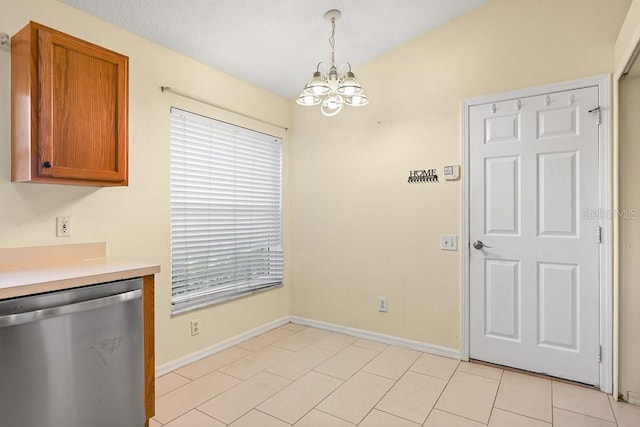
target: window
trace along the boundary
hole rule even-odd
[[[281,196],[281,139],[202,116],[172,108],[170,115],[170,167],[172,290],[172,312],[175,313],[236,297],[281,284],[283,267]]]

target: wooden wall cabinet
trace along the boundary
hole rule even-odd
[[[128,175],[128,57],[36,23],[32,21],[11,39],[12,58],[12,181],[103,186],[127,186]]]

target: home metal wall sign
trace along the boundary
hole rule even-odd
[[[408,183],[425,183],[438,182],[438,176],[436,173],[436,169],[430,169],[428,170],[417,170],[409,171]]]

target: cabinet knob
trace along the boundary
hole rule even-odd
[[[51,162],[47,161],[45,161],[42,166],[45,168],[51,168],[52,166]]]

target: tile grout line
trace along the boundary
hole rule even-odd
[[[473,419],[463,415],[454,413],[447,410],[442,409],[438,408],[435,408],[435,404],[433,409],[452,415],[456,417],[462,418],[466,420],[472,421],[472,422],[484,425],[488,425],[488,423],[484,423],[480,421]]]
[[[614,410],[612,401],[612,397],[607,396],[607,400],[609,401],[609,405],[611,409],[615,422],[615,423],[617,427],[619,423],[618,422],[615,410]]]
[[[289,422],[278,417],[274,415],[268,413],[258,408],[259,405],[255,405],[251,410],[244,414],[240,417],[238,419],[242,418],[244,416],[249,413],[253,410],[257,411],[270,417],[283,422],[289,426],[290,426],[294,425],[290,423]],[[299,421],[299,419],[295,421],[295,422]],[[263,403],[265,402],[261,402],[261,404]],[[265,401],[268,400],[267,398]],[[236,419],[234,422],[237,421]]]
[[[312,371],[319,374],[326,375],[332,378],[342,381],[343,382],[339,386],[326,396],[311,409],[316,409],[322,412],[335,417],[351,423],[350,421],[344,419],[337,416],[321,410],[317,408],[320,405],[347,382],[349,380],[354,377],[357,373],[361,372],[361,368],[360,368],[348,378],[343,380],[343,379],[331,376],[331,375],[320,372],[313,370]]]
[[[494,409],[496,409],[513,414],[523,417],[533,420],[545,423],[545,424],[552,425],[553,423],[542,419],[527,415],[512,411],[507,409],[496,407],[494,405]]]
[[[194,410],[206,416],[207,417],[212,419],[216,421],[221,423],[226,426],[226,424],[220,420],[202,411],[197,407],[192,410]]]
[[[460,363],[459,361],[458,364],[454,370],[446,381],[447,381],[445,385],[442,389],[429,412],[428,411],[427,417],[423,423],[424,424],[429,418],[433,412],[436,408],[437,404],[445,390],[448,386]],[[442,411],[445,412],[447,411]]]
[[[371,410],[366,413],[365,415],[356,425],[360,423],[371,412],[380,401],[389,391],[396,384],[398,380],[394,380],[391,378],[384,377],[367,371],[363,371],[364,367],[365,367],[382,353],[382,351],[378,351],[378,354],[372,358],[367,362],[347,379],[342,381],[344,382],[331,393],[321,400],[316,406],[316,407],[326,400],[330,396],[337,390],[341,387],[349,380],[359,373],[364,372],[368,374],[376,376],[379,378],[390,380],[394,381],[394,383],[384,394],[373,406]],[[327,374],[324,374],[332,378],[340,379]],[[321,374],[323,373],[314,370],[314,372]],[[370,351],[376,351],[375,349]],[[323,412],[327,413],[324,410]],[[333,416],[335,415],[329,414]],[[351,421],[345,420],[349,422]],[[371,349],[366,349],[369,350]]]
[[[382,351],[378,351],[377,354],[370,359],[362,366],[356,371],[347,378],[345,379],[336,377],[332,375],[315,370],[327,361],[347,350],[346,349],[351,346],[351,345],[343,350],[336,353],[332,356],[311,370],[317,373],[329,376],[329,377],[339,379],[345,383],[358,373],[362,371],[364,367],[365,367],[372,361],[382,353]],[[375,351],[377,350],[366,349],[365,350]]]
[[[341,417],[336,415],[331,414],[316,407],[318,406],[316,405],[317,406],[312,409],[316,409],[316,410],[334,418],[336,418],[338,419],[357,426],[357,424],[352,423],[352,422]]]
[[[280,376],[276,374],[268,373],[268,374],[276,376],[280,378],[286,379],[290,383],[275,392],[271,395],[260,401],[252,407],[247,411],[243,413],[238,417],[229,423],[229,425],[232,424],[253,410],[258,410],[257,407],[271,398],[290,385],[293,381]],[[234,388],[244,383],[244,381],[235,386],[225,391],[225,392]],[[263,370],[258,373],[264,373],[267,371]],[[274,418],[276,418],[269,414],[266,414]],[[218,396],[223,394],[221,392]],[[202,405],[198,405],[200,406],[204,405],[204,402]],[[227,424],[224,421],[223,424]],[[255,376],[249,378],[253,378]]]
[[[585,417],[600,421],[603,421],[610,424],[615,424],[617,427],[617,421],[611,421],[606,419],[590,415],[560,407],[554,407],[556,406],[553,407],[570,413],[575,414],[581,415]],[[615,413],[614,415],[614,420],[615,420]]]
[[[374,405],[372,408],[363,419],[363,420],[375,409],[379,411],[384,412],[402,419],[407,419],[398,415],[389,413],[378,408],[377,407],[377,406],[386,396],[398,383],[406,374],[409,370],[410,366],[397,380],[394,380],[394,383],[384,394]],[[373,375],[377,375],[376,374],[369,372],[367,372]],[[379,377],[383,378],[387,377],[383,377],[379,376]],[[411,420],[407,420],[412,422],[414,422]],[[412,362],[411,367],[413,364]]]
[[[201,359],[190,364],[179,368],[166,374],[173,373],[187,379],[191,382],[194,382],[214,372],[218,372],[225,375],[241,380],[241,379],[225,373],[223,372],[219,372],[222,368],[226,367],[236,362],[258,353],[264,349],[262,349],[259,351],[254,351],[242,348],[236,345],[220,351],[211,355],[206,357],[211,357],[222,352],[235,347],[249,352],[250,353],[229,362],[194,379],[190,379],[176,372],[176,371],[181,369],[192,364],[200,361],[206,359],[206,358]],[[178,387],[178,388],[182,387],[188,383]]]
[[[174,374],[186,379],[190,382],[195,381],[175,371],[171,371],[170,373],[174,373]],[[199,378],[203,377],[201,376],[202,377],[197,377]],[[165,375],[167,375],[166,373]]]
[[[376,407],[386,396],[393,388],[409,369],[407,367],[407,369],[399,379],[395,380],[385,377],[370,372],[364,371],[369,374],[374,375],[380,378],[393,380],[394,382],[384,394],[376,401],[371,409],[364,415],[356,425],[358,425],[368,416],[370,415],[373,410],[377,410],[381,411]],[[403,416],[398,418],[403,418],[404,420]]]
[[[502,370],[500,374],[500,378],[498,381],[498,386],[496,390],[490,412],[489,417],[486,424],[488,425],[489,424],[494,411],[497,398],[500,388],[502,384],[503,374],[504,376],[504,370]]]
[[[459,370],[457,367],[456,370],[454,373],[457,372],[466,373],[464,374],[474,375],[474,376],[492,380],[497,381],[501,381],[502,375],[504,371],[505,370],[501,370],[500,377],[499,379],[475,373],[462,370]]]
[[[259,404],[254,407],[254,409],[258,410],[265,413],[286,423],[289,424],[286,420],[283,420],[274,415],[272,415],[262,410],[258,409],[258,406],[265,402],[292,385],[306,375],[311,372],[313,372],[319,375],[325,375],[314,371],[309,369],[303,376],[296,380],[291,380],[287,378],[281,376],[279,377],[292,381],[288,385],[265,400]],[[328,377],[342,381],[343,382],[333,390],[319,402],[315,405],[308,411],[304,413],[304,415],[297,419],[295,422],[297,422],[318,406],[318,405],[337,390],[345,381],[326,375]],[[274,374],[270,372],[268,372],[274,375],[279,376],[278,374]]]
[[[292,384],[299,380],[292,380],[280,375],[267,370],[276,364],[281,362],[281,360],[270,365],[248,378],[244,380],[238,378],[241,382],[235,386],[227,390],[230,390],[238,386],[251,378],[252,378],[261,373],[267,373],[289,381],[289,383],[284,387],[266,398],[257,404],[253,406],[250,410],[246,412],[239,417],[234,420],[231,424],[236,421],[243,416],[255,409],[256,410],[265,414],[271,417],[282,421],[289,425],[288,422],[258,409],[258,406],[265,402],[280,392],[288,387]],[[274,346],[275,342],[266,347],[273,346],[278,349],[283,349],[287,351],[291,351],[292,354],[283,359],[284,360],[309,347],[313,345],[313,343],[300,349],[296,351],[276,346]],[[312,371],[321,374],[321,373],[314,371],[314,367],[306,372],[303,376]],[[292,334],[287,337],[283,338],[283,340],[287,338],[296,334],[296,333]],[[297,332],[301,332],[308,328],[303,329]],[[336,388],[337,390],[342,384]],[[332,391],[327,397],[333,393]],[[300,419],[306,416],[306,412],[305,415],[302,417]],[[318,366],[323,363],[322,361]],[[235,379],[236,377],[231,376]],[[319,402],[316,406],[320,404]],[[314,406],[312,409],[316,408]],[[332,378],[331,376],[327,375]],[[344,380],[343,383],[344,385]]]
[[[375,410],[392,416],[421,426],[426,422],[426,417],[422,423],[417,423],[413,420],[404,417],[387,411],[381,409],[374,406],[372,409],[369,413]]]

